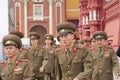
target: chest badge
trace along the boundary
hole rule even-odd
[[[111,55],[109,53],[105,53],[104,56],[105,57],[109,57]]]
[[[75,56],[74,59],[75,60],[79,57]]]
[[[21,71],[23,69],[21,67],[17,66],[16,67],[14,70],[15,71]]]

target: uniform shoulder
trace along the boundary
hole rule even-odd
[[[7,62],[5,61],[0,61],[0,66],[6,66]]]
[[[29,49],[27,48],[23,48],[19,49],[19,52],[27,51]]]
[[[77,49],[81,50],[85,50],[86,48],[82,46],[77,45],[76,48]]]
[[[108,46],[108,45],[104,47],[104,50],[111,49],[109,50],[113,50],[113,47],[112,46]]]
[[[63,49],[59,47],[60,48],[56,48],[55,51],[55,52],[59,52],[59,51],[63,50]]]
[[[16,64],[21,62],[26,63],[29,61],[26,59],[20,59],[16,61]]]

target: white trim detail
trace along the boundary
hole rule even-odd
[[[56,2],[55,6],[56,4],[56,24],[59,24],[57,22],[58,18],[57,20],[58,16],[57,18],[58,14],[57,16],[58,13],[57,10],[58,12],[57,8],[60,8],[60,22],[62,22],[62,14],[61,3],[60,2]]]
[[[44,19],[43,16],[43,4],[33,4],[33,18],[34,16],[33,20],[43,20]]]
[[[82,16],[82,25],[85,25],[85,18],[86,17]]]
[[[34,2],[44,2],[46,0],[31,0]]]
[[[92,11],[89,11],[89,21],[93,20],[92,19]]]
[[[86,24],[88,24],[88,16],[86,14]]]
[[[52,15],[53,17],[52,12],[52,2],[49,2],[49,21],[50,33],[51,35],[53,33],[52,28],[53,26],[52,21],[53,23]]]
[[[24,28],[25,38],[27,38],[27,1],[25,0],[24,5]]]
[[[21,33],[21,16],[22,18],[21,13],[21,5],[20,3],[19,12],[19,29]]]
[[[16,2],[15,5],[15,7],[20,7],[20,2]]]
[[[96,20],[96,10],[93,10],[93,20]]]

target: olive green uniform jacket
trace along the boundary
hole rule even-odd
[[[0,65],[0,73],[2,80],[34,80],[34,74],[32,69],[30,65],[27,60],[22,60],[24,59],[18,60],[17,61],[17,57],[11,62],[9,62],[7,58],[7,61],[2,62]]]
[[[93,69],[92,76],[92,80],[113,80],[113,70],[115,74],[116,73],[119,74],[119,67],[118,60],[116,54],[112,48],[107,47],[103,47],[101,48],[100,48],[96,50],[92,50],[90,56],[93,64],[92,69],[93,67],[92,71]]]
[[[34,49],[31,48],[24,50],[21,54],[19,58],[20,59],[26,59],[30,62],[31,66],[32,68],[33,66],[33,72],[35,73],[35,77],[37,78],[40,77],[38,78],[43,77],[44,77],[44,73],[41,73],[39,70],[39,69],[42,65],[43,58],[42,49],[43,48],[38,48]]]
[[[75,78],[77,78],[79,80],[88,80],[88,78],[91,73],[92,72],[88,70],[91,70],[86,68],[90,68],[86,66],[89,66],[87,65],[91,66],[91,64],[92,63],[86,60],[88,59],[86,59],[88,54],[88,50],[85,48],[81,48],[74,46],[73,47],[71,50],[72,51],[67,52],[69,51],[65,49],[58,49],[57,52],[59,53],[56,53],[55,66],[56,70],[55,68],[56,75],[60,75],[58,79],[59,80],[61,80],[61,78],[62,76],[62,80],[73,80]],[[68,52],[69,56],[68,58],[67,54]],[[89,63],[90,63],[90,64],[86,64]]]
[[[45,79],[50,79],[50,78],[51,77],[54,76],[54,69],[55,65],[54,67],[55,63],[54,65],[55,61],[55,55],[54,50],[55,52],[55,47],[51,46],[50,48],[45,48],[44,46],[43,53],[43,59],[42,66],[45,70],[45,72],[44,70],[45,74],[49,74],[49,76],[48,76],[47,75]],[[48,78],[47,77],[49,77],[49,78]]]
[[[55,48],[51,46],[51,47],[46,49],[45,47],[43,50],[43,59],[42,66],[45,70],[46,73],[53,73],[54,62],[56,61],[54,61],[55,57],[54,52]]]

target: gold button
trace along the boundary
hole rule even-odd
[[[99,73],[102,73],[102,70],[99,70]]]
[[[71,77],[69,77],[69,80],[71,80]]]
[[[68,71],[69,74],[71,71]]]
[[[102,68],[102,66],[99,66],[99,68]]]
[[[68,69],[70,66],[71,65],[68,65]]]
[[[8,77],[11,77],[11,74],[9,74]]]

